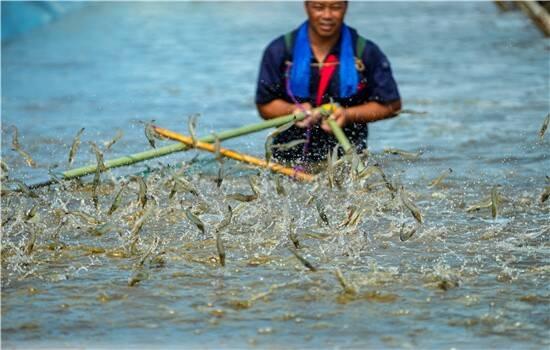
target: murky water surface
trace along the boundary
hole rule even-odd
[[[337,166],[335,185],[331,187],[325,173],[313,184],[302,184],[225,161],[222,186],[215,185],[219,165],[211,155],[190,151],[102,174],[95,208],[91,177],[25,193],[9,191],[18,188],[15,178],[31,183],[48,178],[48,168],[65,169],[72,138],[81,127],[86,127],[73,168],[95,162],[90,140],[102,147],[121,129],[125,135],[105,155],[106,160],[149,148],[139,121],[155,119],[159,125],[186,133],[187,115],[201,113],[198,129],[201,136],[258,121],[252,98],[262,48],[273,38],[303,20],[302,3],[93,3],[2,48],[2,158],[9,168],[2,193],[2,344],[7,348],[41,346],[236,347],[361,348],[368,347],[405,348],[548,348],[550,252],[549,201],[541,202],[550,170],[548,134],[543,140],[537,135],[549,107],[549,44],[520,13],[499,14],[492,3],[352,3],[347,22],[380,45],[390,58],[407,109],[416,112],[372,125],[366,177],[357,177],[346,161]],[[222,144],[261,157],[267,131]],[[11,147],[13,124],[19,128],[19,143],[39,164],[31,169]],[[144,175],[147,187],[145,208],[140,201],[138,180],[126,174]],[[388,146],[420,154],[416,157],[404,157],[383,152]],[[405,197],[420,211],[423,223],[419,225],[401,198]],[[298,243],[297,253],[317,270],[312,272],[288,249]],[[220,266],[216,235],[225,248],[225,267]],[[252,195],[259,192],[250,202],[237,202],[230,194]],[[430,183],[450,167],[452,171],[436,185]],[[119,206],[109,214],[116,195],[122,188]],[[228,205],[233,209],[230,225],[220,225],[229,216]]]

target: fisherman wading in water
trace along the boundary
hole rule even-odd
[[[348,1],[306,1],[304,5],[308,18],[300,27],[276,39],[267,46],[262,59],[256,94],[256,104],[262,118],[269,119],[300,112],[306,113],[307,117],[294,126],[275,137],[274,144],[283,144],[296,140],[304,139],[304,143],[289,149],[274,149],[273,154],[276,159],[298,163],[316,162],[325,159],[328,153],[337,143],[328,125],[313,108],[332,101],[340,105],[328,118],[333,118],[343,129],[358,152],[367,148],[368,123],[394,116],[401,107],[400,95],[387,58],[377,45],[359,35],[356,30],[346,25],[344,19],[348,6]]]

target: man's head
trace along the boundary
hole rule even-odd
[[[316,0],[318,1],[305,1],[305,7],[308,17],[311,30],[320,37],[327,39],[339,35],[341,27],[343,23],[347,8],[347,1]]]

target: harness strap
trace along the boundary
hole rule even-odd
[[[326,91],[330,81],[335,71],[336,67],[335,63],[339,62],[336,56],[331,54],[326,58],[325,63],[320,69],[320,77],[318,89],[316,99],[316,106],[320,106],[322,102],[322,98]]]
[[[363,56],[366,45],[366,39],[358,34],[356,45],[356,49],[355,53],[357,58],[361,59],[362,55]],[[287,52],[291,54],[293,47],[293,41],[294,37],[293,35],[294,31],[289,31],[291,32],[287,32],[284,36],[284,40]]]

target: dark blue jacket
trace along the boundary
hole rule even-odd
[[[330,102],[330,98],[344,107],[356,106],[371,101],[376,101],[383,104],[389,103],[400,99],[398,89],[393,77],[389,61],[377,45],[370,40],[366,40],[365,48],[360,56],[365,68],[362,72],[357,71],[360,76],[357,94],[347,98],[339,98],[339,69],[336,70],[322,99],[322,104]],[[255,100],[257,104],[266,104],[275,99],[282,99],[292,104],[292,100],[286,92],[285,81],[285,73],[288,62],[292,61],[293,48],[286,48],[284,36],[280,36],[270,43],[264,52],[259,75]],[[315,161],[324,159],[329,151],[337,144],[337,140],[331,135],[324,132],[318,125],[312,129],[312,142],[308,148],[307,161]],[[350,140],[358,150],[366,148],[367,142],[368,128],[367,124],[353,124],[345,127],[344,131]],[[315,106],[316,97],[319,83],[319,68],[312,67],[310,83],[310,98],[296,98],[301,103],[308,102]],[[304,138],[305,129],[293,127],[277,137],[273,143],[285,143],[295,139],[300,139]],[[274,151],[274,156],[279,159],[296,160],[302,156],[302,147],[298,146],[288,151]],[[357,57],[356,46],[358,35],[356,29],[350,28],[355,55]],[[339,57],[340,42],[337,42],[329,53]],[[294,30],[291,36],[295,37],[298,30]],[[312,56],[312,63],[316,63],[316,59]]]

